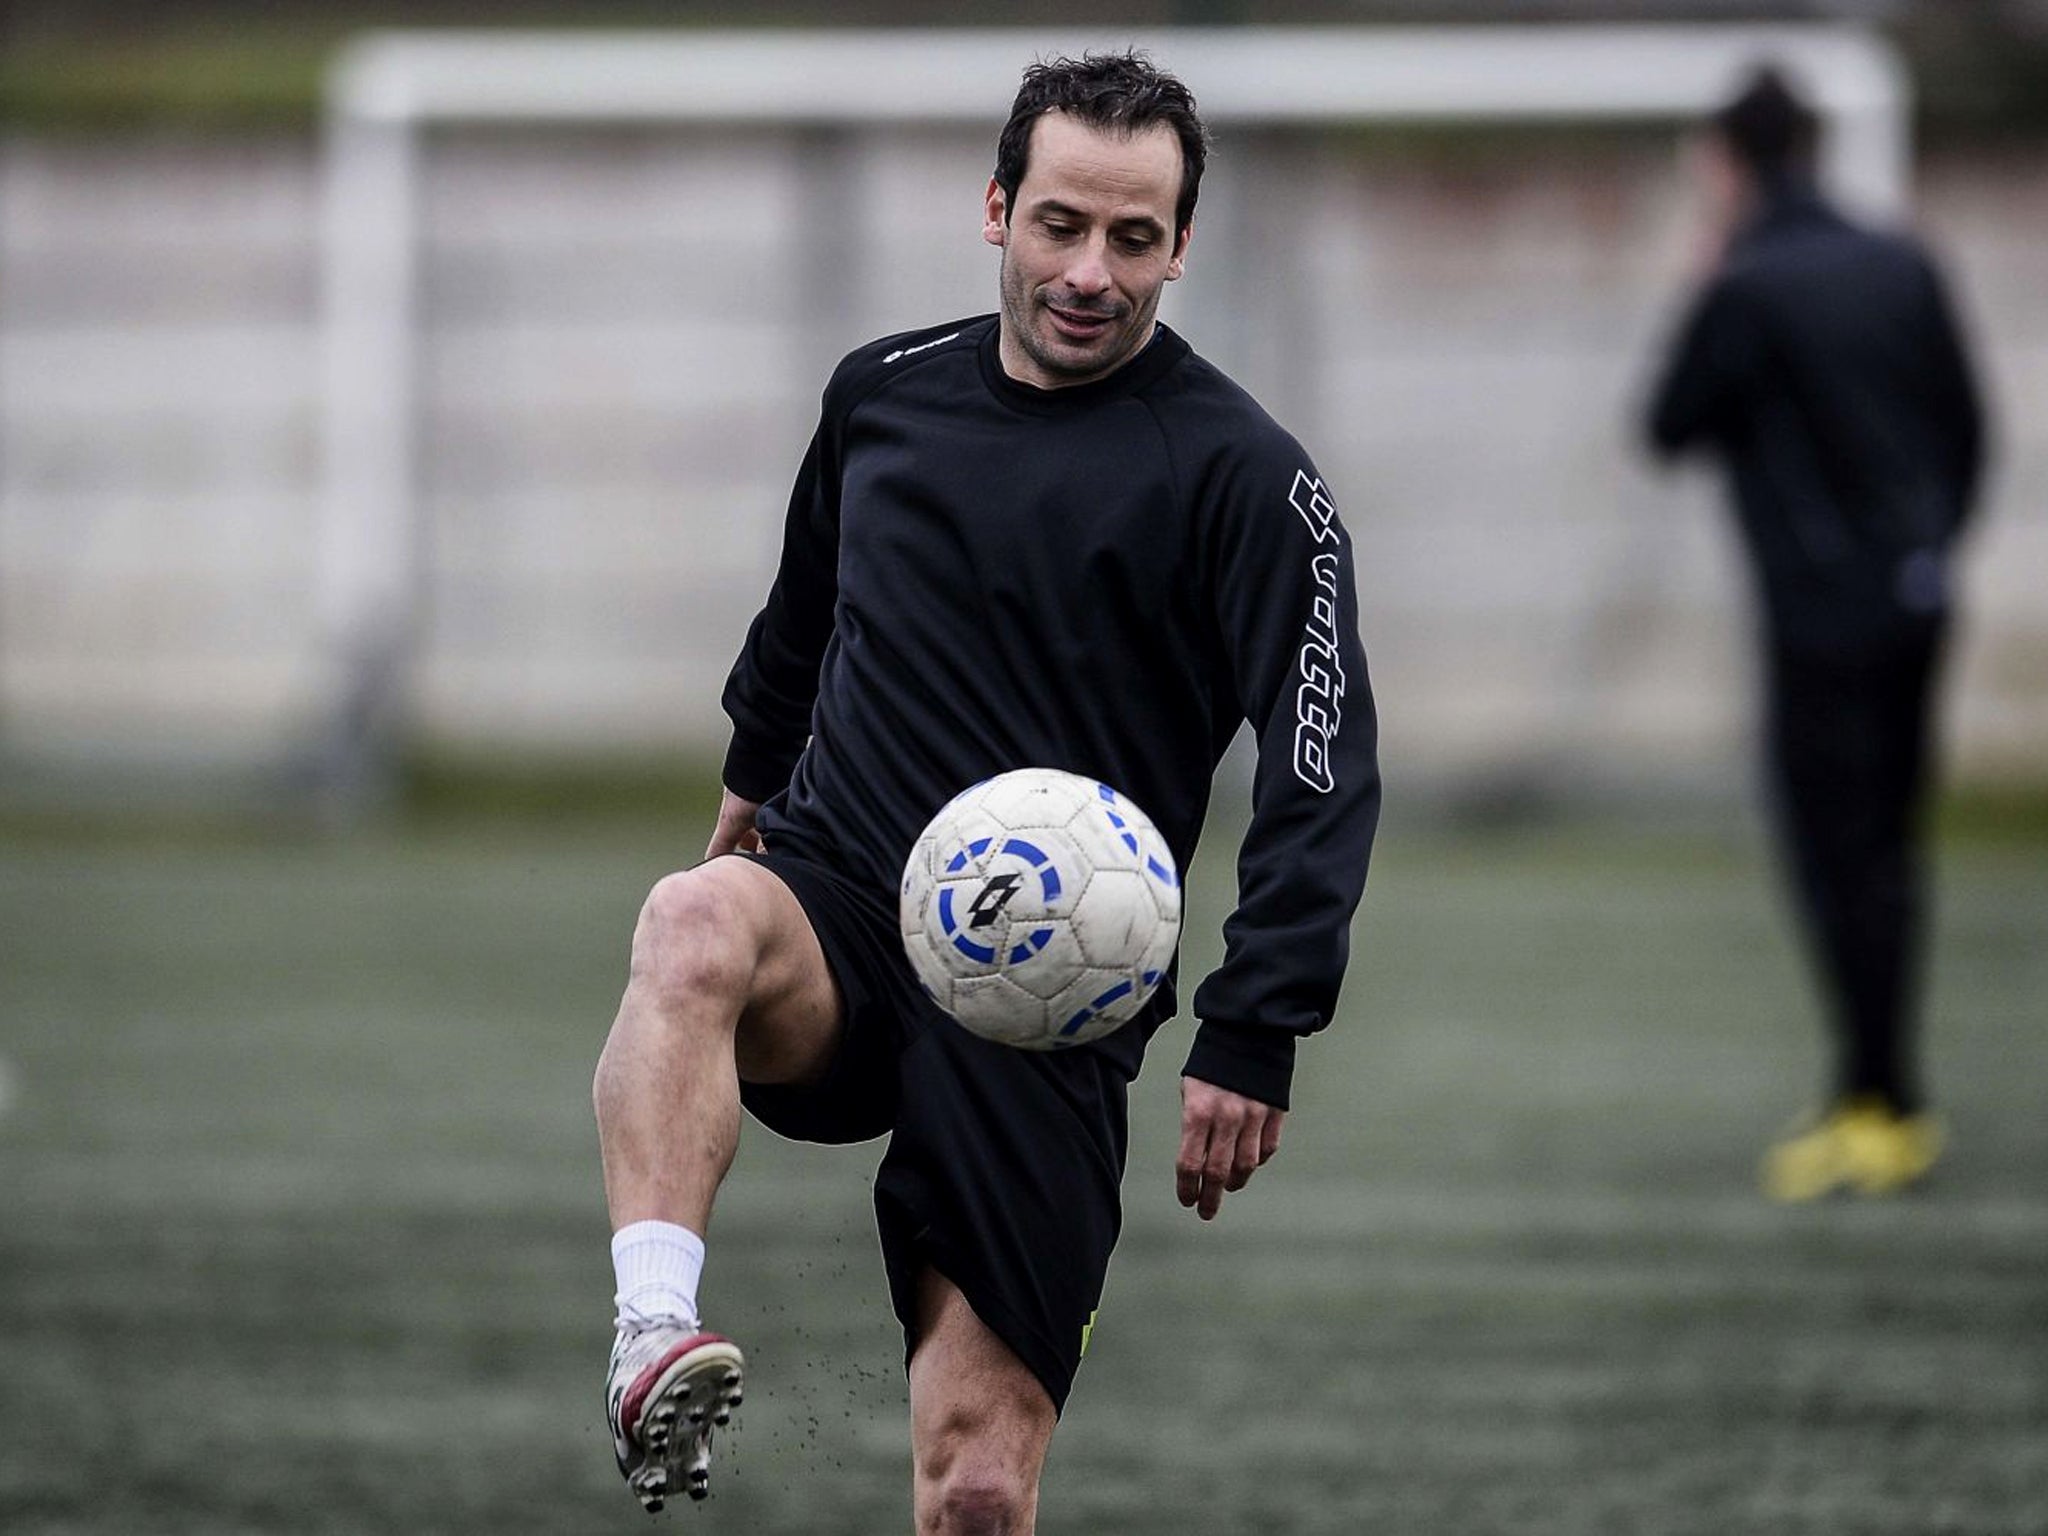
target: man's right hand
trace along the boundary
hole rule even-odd
[[[754,822],[761,804],[740,797],[728,789],[724,791],[716,825],[705,854],[707,859],[734,852],[757,853],[763,851],[764,844]]]

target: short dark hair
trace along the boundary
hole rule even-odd
[[[1762,181],[1774,181],[1811,169],[1819,124],[1815,113],[1778,68],[1766,65],[1754,69],[1739,92],[1712,117],[1712,126],[1740,162]]]
[[[999,138],[994,178],[1005,194],[1007,222],[1026,171],[1032,133],[1038,119],[1052,111],[1063,111],[1088,126],[1131,135],[1162,122],[1173,128],[1181,148],[1182,176],[1175,221],[1176,238],[1191,226],[1209,141],[1191,93],[1179,79],[1156,68],[1141,52],[1090,53],[1078,60],[1062,57],[1035,62],[1025,72],[1009,117]]]

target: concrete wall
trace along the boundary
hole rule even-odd
[[[1261,396],[1315,453],[1359,544],[1362,608],[1393,770],[1416,782],[1538,774],[1669,782],[1722,781],[1742,770],[1748,715],[1744,598],[1716,488],[1705,475],[1655,476],[1632,447],[1632,414],[1684,260],[1689,218],[1668,145],[1541,138],[1482,146],[1244,134],[1224,140],[1207,186],[1188,278],[1170,293],[1165,317]],[[421,338],[423,571],[406,696],[411,729],[443,746],[541,752],[718,751],[718,685],[772,570],[783,500],[831,358],[869,336],[992,307],[995,257],[978,239],[984,136],[923,132],[834,144],[782,133],[463,136],[436,140],[427,162]],[[17,137],[0,144],[0,740],[17,757],[87,752],[143,761],[263,755],[304,739],[333,707],[333,674],[312,622],[319,486],[318,163],[303,142],[80,142]],[[1924,164],[1918,216],[1952,260],[2001,418],[1999,466],[1967,575],[1972,610],[1950,701],[1956,769],[1981,779],[2039,775],[2048,751],[2048,347],[2048,170],[2021,156]]]

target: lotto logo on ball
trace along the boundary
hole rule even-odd
[[[1098,1038],[1134,1018],[1162,979],[1178,942],[1182,894],[1173,857],[1148,816],[1108,785],[1065,771],[1034,768],[1008,772],[969,788],[940,810],[914,845],[901,882],[900,917],[906,952],[923,986],[947,1013],[979,1036],[1025,1049],[1058,1049]]]

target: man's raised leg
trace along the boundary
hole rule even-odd
[[[712,1205],[736,1153],[740,1119],[739,1080],[791,1084],[812,1080],[829,1064],[842,1027],[837,993],[816,937],[797,900],[776,876],[743,858],[721,858],[659,882],[643,906],[633,941],[629,983],[597,1069],[594,1093],[619,1282],[617,1330],[607,1384],[607,1410],[621,1472],[651,1513],[680,1485],[695,1499],[707,1492],[710,1433],[741,1401],[744,1362],[736,1345],[699,1327],[695,1292]]]
[[[1055,1407],[1040,1381],[973,1311],[957,1286],[927,1267],[919,1281],[918,1338],[909,1367],[913,1443],[915,1528],[919,1536],[1030,1536],[1034,1529],[1040,1477],[1056,1418]]]

